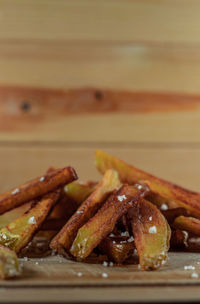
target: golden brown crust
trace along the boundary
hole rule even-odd
[[[47,173],[43,176],[34,179],[16,188],[4,193],[0,195],[0,214],[12,209],[26,202],[39,197],[60,187],[77,179],[76,171],[71,167],[64,167],[66,168],[55,170],[50,171],[52,172]]]

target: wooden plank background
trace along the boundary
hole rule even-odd
[[[95,149],[99,148],[114,154],[135,165],[154,174],[200,192],[200,29],[200,0],[75,0],[19,0],[0,0],[0,191],[3,191],[45,171],[50,166],[60,166],[71,165],[75,167],[81,180],[98,179],[99,175],[94,166],[93,156]],[[98,288],[91,293],[89,289],[76,288],[78,296],[74,297],[74,289],[65,291],[65,295],[71,301],[94,301],[96,294],[99,300],[103,293],[102,301],[114,302],[120,299],[129,302],[134,298],[140,300],[163,301],[163,293],[169,295],[169,300],[181,300],[187,292],[187,299],[198,301],[197,285],[189,288],[181,287],[159,287],[159,289],[146,287],[146,293],[141,298],[141,287],[117,290]],[[35,290],[31,288],[26,290],[22,287],[14,289],[0,289],[2,301],[10,301],[10,293],[20,303],[34,300]],[[43,286],[40,290],[39,300],[45,302],[47,292],[52,303],[57,299],[55,288],[48,289]],[[59,297],[60,302],[67,300]],[[157,297],[155,290],[160,293]]]

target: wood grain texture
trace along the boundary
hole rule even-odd
[[[0,40],[0,85],[11,85],[41,87],[60,89],[87,87],[138,91],[142,90],[146,91],[190,93],[199,93],[200,66],[200,56],[199,47],[189,45],[185,47],[179,45],[170,47],[164,45],[158,46],[152,46],[151,44],[143,45],[137,43],[129,45],[112,44],[107,46],[105,43],[92,43],[78,41],[77,43],[65,42],[48,42],[44,41],[38,42],[19,41],[13,40],[8,42]]]
[[[109,0],[96,1],[92,0],[79,0],[75,1],[71,0],[66,1],[62,0],[41,0],[40,2],[32,0],[21,0],[19,3],[14,0],[0,0],[1,13],[0,24],[0,39],[10,40],[14,39],[23,40],[52,40],[56,41],[60,40],[67,41],[65,40],[114,41],[149,41],[167,43],[200,43],[199,17],[200,3],[195,0],[177,0],[173,1],[169,0],[158,1],[148,0],[137,1]]]

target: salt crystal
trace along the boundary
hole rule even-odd
[[[17,188],[14,190],[13,190],[11,194],[14,194],[12,195],[19,193],[19,189]]]
[[[35,261],[35,265],[38,265],[40,263],[36,262]]]
[[[79,277],[81,277],[83,275],[82,272],[78,272],[77,275]]]
[[[113,266],[113,262],[111,261],[109,264],[110,268],[111,267]]]
[[[127,198],[126,195],[122,195],[120,196],[121,195],[117,196],[118,200],[121,202]]]
[[[105,278],[109,277],[108,276],[108,274],[106,273],[102,273],[102,277]]]
[[[112,233],[108,235],[111,237],[113,237],[116,236]]]
[[[152,221],[152,216],[150,216],[149,219],[149,221]]]
[[[78,214],[82,214],[83,212],[83,210],[77,210],[76,213]]]
[[[140,190],[144,187],[143,186],[139,184],[134,185]]]
[[[157,229],[156,226],[153,226],[149,228],[149,233],[153,234],[157,233]]]
[[[194,266],[190,265],[186,266],[184,266],[184,269],[187,270],[194,270],[196,268]]]
[[[164,203],[163,203],[160,208],[160,209],[164,211],[164,210],[168,210],[168,205]]]
[[[106,267],[108,266],[108,262],[105,261],[101,264]]]
[[[129,236],[129,232],[127,231],[123,232],[121,232],[121,236]]]
[[[191,274],[192,279],[193,278],[198,278],[199,277],[198,273],[194,272]]]
[[[133,242],[134,240],[133,236],[132,236],[126,241],[129,242]]]
[[[33,216],[29,218],[28,223],[29,224],[36,224],[36,221],[34,216]]]
[[[28,261],[28,257],[24,257],[24,261]]]
[[[41,182],[45,180],[45,177],[43,175],[40,179]]]

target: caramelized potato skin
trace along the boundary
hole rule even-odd
[[[102,252],[108,256],[109,260],[113,261],[118,264],[121,264],[128,258],[133,254],[134,250],[134,242],[133,238],[129,237],[124,237],[121,236],[117,237],[107,237],[101,241],[101,242],[98,247]]]
[[[166,261],[167,257],[167,253],[169,249],[169,244],[171,233],[170,228],[166,220],[162,214],[157,207],[148,201],[143,199],[136,202],[133,207],[128,211],[128,216],[132,221],[132,230],[135,242],[135,244],[138,254],[141,268],[144,270],[154,270],[160,267]]]
[[[36,232],[42,224],[48,215],[51,209],[55,204],[59,198],[60,190],[56,190],[55,192],[49,193],[44,196],[40,201],[23,215],[12,222],[5,227],[0,230],[0,244],[5,246],[13,250],[17,253],[24,247],[28,244],[28,243],[33,237]]]
[[[200,220],[196,218],[183,216],[179,216],[174,220],[173,225],[175,228],[187,231],[195,235],[200,236]]]
[[[37,198],[65,185],[77,179],[76,171],[71,167],[66,167],[62,169],[52,170],[41,177],[36,178],[16,188],[4,193],[0,195],[0,215],[24,203]]]
[[[50,245],[51,248],[63,254],[63,250],[69,251],[78,231],[78,229],[82,226],[91,218],[92,218],[97,211],[102,205],[105,200],[112,191],[119,188],[121,184],[118,177],[118,173],[113,170],[108,170],[103,177],[96,187],[95,191],[82,203],[78,209],[68,221],[58,234],[55,236]]]
[[[148,191],[147,187],[138,188],[134,186],[127,185],[123,185],[116,193],[110,196],[106,202],[92,218],[83,226],[79,230],[70,250],[70,253],[74,256],[83,259],[87,257],[92,251],[108,234],[112,232],[118,219],[124,214],[127,213],[128,209],[132,207],[134,202],[135,202],[145,195]]]
[[[146,172],[136,168],[134,166],[130,165],[119,159],[100,150],[97,150],[95,154],[95,158],[97,169],[102,173],[111,168],[117,171],[122,182],[124,183],[133,184],[142,181],[147,184],[152,192],[163,199],[167,201],[176,203],[175,207],[179,206],[185,208],[189,211],[195,216],[200,217],[200,197],[198,193],[191,191],[179,186],[152,175]]]

